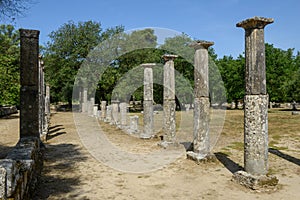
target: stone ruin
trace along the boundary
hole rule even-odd
[[[0,199],[31,199],[36,185],[38,177],[41,172],[43,164],[43,145],[42,141],[46,139],[50,117],[50,101],[49,86],[45,85],[44,80],[43,64],[41,60],[39,60],[39,31],[35,30],[20,29],[20,35],[21,41],[20,45],[21,49],[20,80],[21,85],[20,94],[20,138],[18,142],[11,152],[9,152],[5,159],[0,159]]]

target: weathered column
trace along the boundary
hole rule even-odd
[[[142,67],[144,67],[144,90],[143,109],[143,113],[144,119],[143,118],[144,125],[144,129],[142,133],[141,131],[140,138],[147,139],[151,138],[153,134],[153,87],[153,72],[152,67],[153,67],[157,64],[153,63],[145,63],[147,64],[142,64]]]
[[[244,115],[244,166],[246,173],[241,172],[237,172],[234,177],[237,179],[244,179],[249,177],[244,175],[247,173],[251,176],[263,176],[267,174],[268,170],[268,95],[266,89],[266,79],[265,56],[264,27],[274,21],[270,18],[254,17],[243,21],[237,24],[236,27],[241,27],[245,29],[245,60],[246,58],[245,80]],[[255,187],[255,183],[254,185],[248,187]],[[241,181],[243,185],[245,181]],[[278,181],[275,176],[274,179]],[[258,177],[258,183],[260,180]],[[273,183],[275,181],[269,181]]]
[[[48,85],[46,85],[45,98],[45,114],[47,125],[47,127],[49,127],[50,119],[51,112],[50,111],[50,86]]]
[[[88,103],[87,98],[88,100],[87,94],[87,90],[88,92],[87,88],[83,88],[83,92],[82,107],[82,112],[86,113],[88,111],[87,106],[88,108]]]
[[[138,127],[139,117],[136,115],[132,116],[130,116],[130,126],[129,133],[137,133],[138,131]]]
[[[101,101],[101,119],[104,120],[105,120],[106,116],[106,101]]]
[[[88,114],[89,116],[93,116],[94,106],[95,102],[95,98],[93,96],[92,98],[91,96],[90,101],[88,101]]]
[[[33,136],[34,137],[40,137],[40,121],[39,112],[40,108],[39,87],[39,62],[38,58],[39,52],[39,30],[34,30],[20,29],[20,51],[21,55],[20,62],[20,81],[21,85],[20,92],[20,138]]]
[[[125,102],[121,102],[120,105],[120,124],[123,129],[127,124],[127,103]]]
[[[94,104],[93,107],[93,117],[97,117],[98,115],[98,104]]]
[[[164,67],[164,81],[163,102],[163,110],[164,116],[163,114],[164,125],[163,127],[164,133],[162,145],[166,146],[169,144],[174,144],[176,139],[175,137],[176,129],[176,120],[175,122],[176,115],[175,90],[175,80],[174,59],[179,56],[175,55],[164,55],[163,58],[165,62]]]
[[[208,54],[208,47],[214,44],[213,42],[203,41],[198,41],[190,45],[195,48],[194,63],[194,80],[195,84],[194,89],[194,129],[193,152],[188,152],[188,157],[194,160],[199,161],[203,159],[206,159],[211,156],[210,153],[209,130],[209,111],[210,107],[209,96],[209,76],[208,63],[209,59]]]
[[[109,124],[112,120],[112,105],[108,105],[106,108],[106,115],[105,122],[109,122]]]
[[[118,125],[119,123],[119,101],[117,100],[111,100],[112,108],[112,119],[111,124]]]

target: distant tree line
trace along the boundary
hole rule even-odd
[[[188,44],[194,41],[184,34],[165,39],[163,45],[158,45],[156,37],[152,29],[137,30],[126,34],[122,25],[103,30],[99,22],[89,21],[76,23],[69,21],[61,26],[58,30],[51,32],[49,36],[50,40],[45,46],[40,48],[45,64],[46,81],[51,87],[51,103],[64,102],[72,103],[72,94],[74,82],[80,67],[85,64],[88,60],[105,65],[105,71],[101,72],[101,77],[97,77],[96,72],[91,78],[98,79],[95,86],[96,94],[96,101],[106,100],[110,101],[114,92],[121,100],[128,92],[136,100],[143,100],[143,87],[138,85],[134,92],[127,91],[127,86],[141,81],[142,71],[136,67],[143,63],[160,63],[163,67],[164,61],[161,56],[167,53],[174,53],[180,55],[175,61],[175,69],[192,87],[194,83],[193,58],[194,51]],[[282,102],[300,101],[300,53],[295,54],[294,49],[283,50],[271,44],[266,44],[266,60],[267,90],[271,101]],[[19,49],[19,32],[11,25],[0,25],[0,105],[19,105]],[[243,100],[244,94],[244,79],[245,59],[242,53],[236,59],[231,56],[224,56],[219,59],[213,48],[209,48],[210,59],[209,63],[210,71],[210,84],[211,96],[222,99],[220,91],[224,84],[226,97],[228,102]],[[191,90],[179,77],[176,81],[176,93],[187,102],[192,102]],[[161,104],[163,100],[163,86],[159,84],[154,84],[154,101]],[[162,80],[162,71],[155,71],[153,75]],[[101,54],[100,58],[90,55],[94,51]],[[106,64],[101,58],[109,58],[115,56]],[[221,83],[218,76],[222,77],[223,83]],[[130,78],[124,78],[130,72]]]

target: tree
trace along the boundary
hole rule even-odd
[[[20,76],[19,69],[20,64],[19,61],[19,32],[15,30],[12,25],[0,25],[0,105],[19,105],[19,92],[20,88],[19,77]]]
[[[221,74],[226,90],[227,101],[230,102],[234,101],[236,104],[238,100],[239,100],[243,99],[244,95],[245,85],[244,79],[245,73],[245,60],[243,56],[239,55],[237,59],[235,59],[231,56],[225,56],[222,58],[217,60],[216,62]]]
[[[72,102],[72,94],[74,82],[79,68],[88,55],[90,51],[106,37],[114,31],[119,32],[124,29],[121,27],[117,27],[113,29],[109,29],[108,32],[103,31],[100,23],[91,21],[75,23],[71,21],[64,24],[56,31],[51,32],[49,36],[51,40],[47,45],[44,56],[45,64],[46,81],[50,84],[51,90],[51,102],[57,102],[61,101],[66,102],[71,106]]]
[[[291,81],[294,74],[297,70],[295,63],[295,58],[293,55],[293,49],[283,50],[279,48],[275,48],[272,44],[266,44],[265,50],[266,52],[266,67],[267,89],[267,93],[268,91],[270,101],[283,102],[292,101],[292,94],[289,89],[292,83]]]
[[[17,17],[23,14],[24,14],[25,10],[27,10],[29,6],[32,2],[32,0],[0,0],[0,17],[3,19],[8,18],[12,18]]]

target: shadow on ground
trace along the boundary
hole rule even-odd
[[[227,157],[229,156],[221,152],[216,152],[218,153],[215,153],[216,158],[232,173],[234,173],[238,171],[243,170],[243,167],[239,165],[240,164],[234,162],[234,161]]]
[[[273,148],[269,148],[269,152],[282,158],[299,166],[300,166],[300,159],[294,157],[284,153],[278,150]]]
[[[76,163],[85,161],[87,158],[80,153],[80,146],[72,144],[67,144],[47,145],[46,143],[46,147],[44,155],[44,167],[36,189],[36,193],[34,199],[38,200],[44,199],[48,199],[49,196],[63,196],[68,193],[77,189],[75,188],[80,185],[80,177],[68,177],[64,176],[64,172],[71,172],[75,170]],[[76,198],[71,196],[68,198]]]

